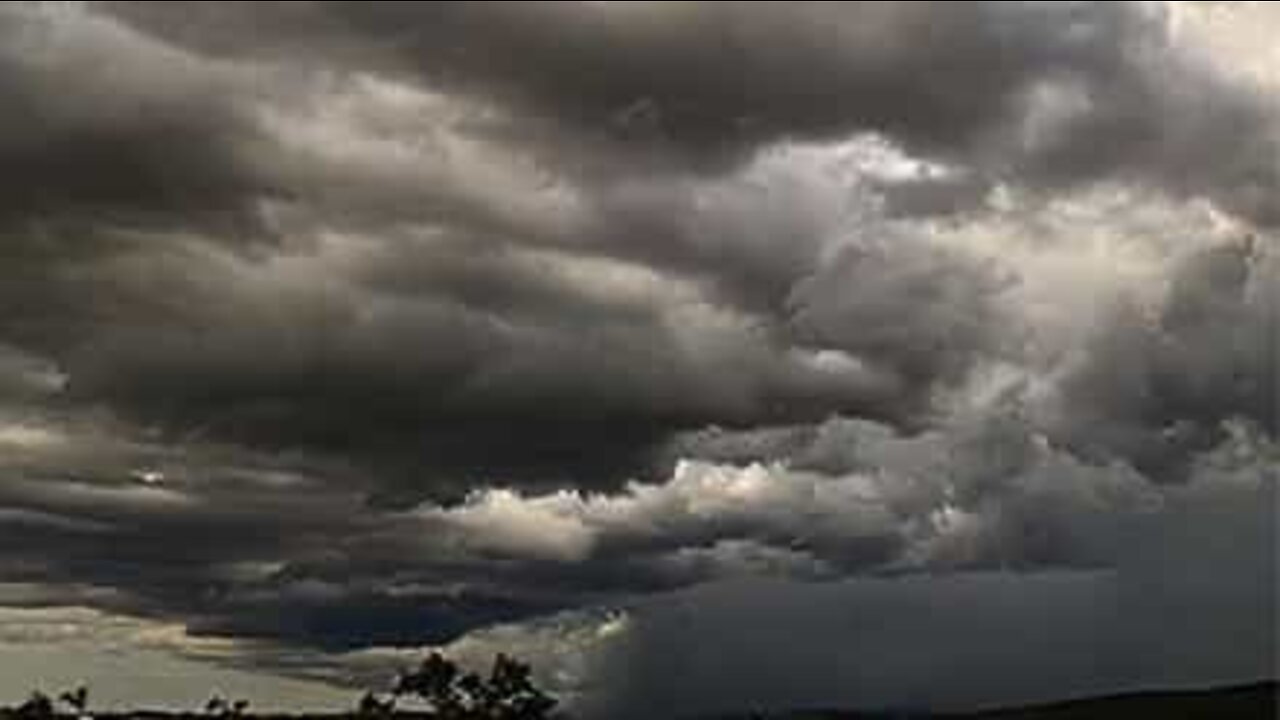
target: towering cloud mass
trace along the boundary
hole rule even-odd
[[[0,573],[34,607],[77,605],[232,643],[224,660],[340,682],[366,677],[404,649],[456,640],[487,648],[497,625],[581,610],[583,628],[531,631],[541,649],[591,675],[580,646],[620,632],[624,621],[589,609],[746,577],[843,583],[857,578],[1002,570],[1140,573],[1127,552],[1135,528],[1201,502],[1268,489],[1277,463],[1280,129],[1275,86],[1241,71],[1199,3],[1080,2],[20,3],[0,7]]]

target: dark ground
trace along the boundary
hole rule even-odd
[[[993,710],[964,714],[934,715],[902,713],[877,713],[818,710],[776,715],[738,715],[720,720],[1083,720],[1268,720],[1280,717],[1280,684],[1268,683],[1220,690],[1148,693],[1080,700],[1022,708]],[[95,720],[209,720],[220,717],[201,713],[173,713],[140,711],[131,713],[91,713]],[[366,720],[377,716],[362,716],[352,713],[333,713],[322,715],[245,715],[242,720]],[[397,713],[393,716],[379,716],[388,720],[431,720],[432,715],[420,713]],[[0,720],[17,720],[21,715],[8,710],[0,710]],[[671,718],[679,717],[678,710],[672,709]]]
[[[802,712],[780,716],[767,716],[769,720],[905,720],[909,718],[940,720],[1147,720],[1272,720],[1280,717],[1280,684],[1267,683],[1256,685],[1208,691],[1158,692],[1085,699],[1023,708],[992,710],[966,714],[936,715],[900,713],[866,713],[835,711]],[[727,720],[752,720],[753,716],[745,715]]]

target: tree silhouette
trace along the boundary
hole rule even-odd
[[[23,720],[49,720],[55,716],[55,709],[53,701],[49,696],[38,690],[33,692],[25,702],[17,708],[15,716]]]
[[[437,715],[446,718],[460,717],[464,706],[462,690],[457,666],[439,653],[431,653],[416,670],[403,674],[398,678],[394,688],[394,695],[415,695],[425,701]]]
[[[394,695],[384,698],[369,690],[361,697],[357,706],[357,714],[362,717],[381,717],[392,715],[395,710],[396,699]]]
[[[221,715],[225,713],[228,706],[226,700],[217,694],[209,698],[204,707],[204,713],[211,715]]]
[[[483,687],[481,694],[486,717],[507,718],[514,720],[523,720],[546,717],[558,703],[533,684],[531,667],[504,654],[499,654],[495,659],[488,681]]]
[[[204,712],[209,715],[226,718],[239,718],[245,715],[250,705],[250,701],[240,698],[232,702],[216,694],[205,703]]]
[[[474,673],[462,673],[456,665],[439,653],[432,653],[413,671],[400,676],[395,686],[395,695],[414,695],[425,701],[435,715],[443,720],[545,720],[558,702],[533,684],[531,667],[504,654],[497,654],[487,677]]]
[[[59,700],[73,709],[78,716],[83,716],[87,712],[89,693],[88,687],[82,684],[71,690],[62,692],[59,696]]]

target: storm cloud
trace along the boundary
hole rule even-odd
[[[790,588],[885,582],[887,596],[998,595],[1005,571],[1096,576],[1160,562],[1131,556],[1133,530],[1231,492],[1268,492],[1277,462],[1278,96],[1187,31],[1196,3],[272,3],[19,3],[0,12],[0,580],[31,591],[1,606],[84,607],[238,648],[216,662],[339,683],[366,679],[409,648],[471,641],[562,614],[696,595],[710,584],[777,580]],[[952,573],[998,575],[975,591]],[[1039,580],[1017,605],[1041,603]],[[652,647],[673,643],[659,626]]]

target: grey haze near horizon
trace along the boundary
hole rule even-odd
[[[797,633],[796,681],[821,705],[909,692],[913,668],[902,666],[849,695],[814,667],[855,638],[820,631],[844,587],[889,628],[879,647],[928,648],[927,630],[891,617],[896,603],[960,601],[978,616],[1013,591],[1008,633],[1033,620],[1044,572],[1157,579],[1207,552],[1221,570],[1152,613],[1246,627],[1272,645],[1269,608],[1274,559],[1253,557],[1270,526],[1230,545],[1255,505],[1230,499],[1270,493],[1276,478],[1280,87],[1237,24],[1280,22],[1266,7],[1223,8],[1221,3],[235,3],[14,3],[0,7],[0,234],[0,605],[53,613],[79,607],[132,643],[242,670],[347,685],[383,678],[416,647],[451,644],[465,654],[504,639],[547,663],[548,681],[603,708],[661,697],[718,707],[749,666],[693,684],[643,670],[690,637],[669,628],[668,602],[709,593],[699,628],[711,638],[752,632],[764,614]],[[1151,681],[1229,680],[1257,670],[1258,646],[1229,645],[1202,666],[1177,664]],[[1133,533],[1183,513],[1197,531],[1134,560]],[[1006,680],[1009,698],[1045,694],[1036,648],[1009,645],[1026,678]],[[1159,629],[1124,618],[1097,622],[1108,637]],[[1006,667],[976,664],[957,686],[984,687]],[[1102,689],[1129,681],[1120,670],[1069,682]],[[762,588],[728,598],[714,588],[763,580]],[[1244,554],[1211,555],[1222,541]]]

